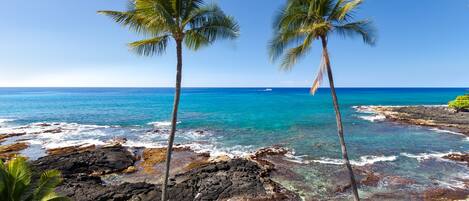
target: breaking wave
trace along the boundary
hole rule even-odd
[[[358,166],[362,166],[374,164],[380,162],[389,162],[394,161],[399,157],[395,156],[370,156],[366,155],[368,156],[361,156],[359,160],[352,160],[349,162],[353,165]],[[311,162],[319,163],[324,164],[340,165],[344,164],[343,160],[341,159],[322,158],[318,160],[311,160]]]
[[[459,152],[454,152],[450,151],[450,152],[443,153],[443,152],[424,153],[416,154],[405,153],[401,153],[401,155],[407,157],[407,158],[411,158],[415,159],[420,162],[425,160],[434,159],[443,159],[444,156],[451,154],[463,154]]]

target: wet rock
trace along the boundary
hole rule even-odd
[[[465,134],[469,136],[469,112],[465,112],[455,113],[451,111],[445,106],[413,106],[397,107],[375,106],[368,106],[367,109],[375,112],[379,114],[383,115],[388,119],[395,121],[416,125],[428,126],[458,132]]]
[[[450,154],[443,157],[443,158],[459,162],[466,162],[469,167],[469,153],[464,153],[466,154]]]
[[[242,159],[235,159],[230,161],[207,165],[207,166],[195,169],[186,173],[177,175],[171,180],[168,191],[168,197],[174,201],[215,200],[300,200],[299,196],[283,188],[261,173],[264,171],[253,162]],[[144,183],[125,183],[118,185],[104,185],[99,177],[89,176],[85,174],[78,174],[77,176],[64,180],[64,184],[58,188],[58,192],[70,197],[74,200],[86,201],[107,200],[159,200],[161,195],[161,189],[159,185]]]
[[[99,175],[103,173],[119,173],[138,169],[134,164],[134,157],[124,147],[118,146],[116,147],[103,147],[81,152],[50,155],[32,162],[33,167],[38,170],[57,169],[62,172],[65,181],[57,189],[59,193],[70,197],[74,200],[89,201],[112,200],[116,201],[121,200],[159,200],[161,195],[161,185],[142,182],[114,184],[105,183]],[[214,163],[204,163],[202,166],[198,165],[189,171],[175,175],[170,181],[168,192],[169,198],[174,201],[213,200],[294,200],[300,200],[298,195],[284,188],[271,180],[265,170],[258,166],[255,162],[244,159],[232,159],[232,160]],[[165,149],[149,149],[146,153],[147,161],[150,157],[153,162],[162,162],[166,153]],[[182,154],[185,159],[185,164],[190,163],[185,155],[191,152],[184,148],[175,148],[175,154],[177,160]],[[125,174],[131,176],[138,173]],[[196,154],[192,152],[189,158]],[[175,168],[179,166],[176,162]],[[204,155],[195,155],[200,157]]]
[[[254,153],[254,156],[259,158],[260,157],[264,157],[270,155],[270,156],[275,155],[284,155],[290,152],[289,151],[289,150],[279,145],[275,145],[270,147],[264,148],[262,148],[258,150]]]
[[[140,166],[148,173],[154,173],[155,169],[155,165],[161,163],[165,162],[166,158],[167,148],[148,148],[144,150],[142,154],[143,162],[140,163]],[[174,147],[173,149],[173,153],[178,152],[190,151],[190,148],[186,147]]]
[[[0,143],[4,141],[8,138],[19,136],[26,135],[26,132],[21,132],[17,133],[12,133],[4,134],[0,134]]]
[[[370,186],[377,186],[378,184],[381,179],[378,175],[371,172],[365,172],[366,176],[362,179],[361,180],[359,183],[363,185]]]
[[[127,142],[127,138],[121,137],[116,137],[106,142],[107,146],[117,146],[125,144]]]
[[[456,189],[436,188],[426,189],[422,194],[423,194],[423,198],[425,201],[442,200],[444,201],[449,200],[467,200],[469,197],[469,189]]]
[[[29,146],[27,143],[23,142],[17,142],[17,143],[6,145],[0,146],[0,159],[10,159],[15,156],[19,154],[19,151],[23,150],[29,147]]]
[[[129,166],[128,168],[123,171],[123,173],[127,173],[127,174],[136,172],[137,170],[138,172],[138,168],[134,166]]]
[[[383,183],[390,186],[403,186],[415,184],[416,182],[415,180],[398,176],[387,176],[382,179],[382,181]]]
[[[79,153],[87,151],[95,150],[97,146],[93,145],[84,144],[82,145],[73,146],[67,147],[58,148],[48,149],[46,152],[50,155],[59,155],[64,154]]]
[[[98,148],[81,152],[67,153],[52,155],[50,155],[40,158],[32,163],[33,166],[40,170],[44,170],[53,169],[60,170],[63,174],[68,175],[83,173],[86,174],[95,174],[93,175],[106,174],[116,172],[120,172],[126,169],[130,166],[134,164],[135,160],[132,154],[122,146],[116,146],[114,147],[108,147]]]
[[[275,167],[274,160],[283,159],[284,159],[286,154],[289,153],[289,150],[285,148],[278,145],[274,145],[274,146],[258,149],[250,158],[251,160],[255,161],[265,169],[268,170],[273,170]]]
[[[52,124],[46,123],[38,123],[33,125],[41,127],[47,127],[52,126]]]
[[[59,127],[59,128],[48,129],[41,132],[44,133],[50,133],[54,134],[61,133],[62,132],[62,128]]]

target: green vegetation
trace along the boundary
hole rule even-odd
[[[375,40],[370,21],[364,20],[354,21],[353,17],[356,13],[358,7],[364,1],[360,0],[288,0],[286,6],[279,12],[274,24],[276,34],[270,44],[270,56],[272,60],[282,59],[281,68],[285,70],[290,70],[296,64],[297,60],[305,56],[311,48],[314,41],[319,40],[322,44],[322,60],[319,68],[319,72],[311,88],[311,93],[314,94],[320,85],[324,74],[327,74],[329,82],[335,110],[338,129],[339,140],[341,147],[343,158],[349,172],[354,199],[359,200],[358,192],[352,168],[350,164],[343,134],[343,128],[338,100],[336,95],[330,61],[327,46],[329,37],[333,34],[337,34],[346,37],[353,37],[357,36],[361,37],[366,44],[374,45]]]
[[[14,158],[5,164],[0,161],[0,200],[5,201],[68,201],[68,198],[57,195],[54,191],[57,185],[59,185],[62,181],[60,172],[56,170],[50,170],[43,173],[40,177],[38,181],[32,184],[31,179],[32,175],[31,170],[28,165],[25,158]]]
[[[469,94],[465,94],[467,95],[459,96],[453,101],[449,102],[448,106],[453,109],[454,109],[458,112],[465,111],[469,111]]]
[[[166,159],[166,167],[165,178],[163,182],[162,200],[166,201],[166,192],[169,174],[171,156],[174,140],[181,89],[182,77],[182,58],[183,42],[185,47],[191,50],[197,50],[204,46],[208,46],[219,39],[235,39],[239,34],[239,26],[232,17],[227,15],[215,4],[208,5],[204,3],[204,0],[133,0],[130,4],[128,10],[124,12],[116,11],[99,11],[97,12],[111,17],[116,22],[123,25],[140,34],[144,34],[150,38],[138,41],[129,44],[130,48],[134,50],[141,55],[150,56],[155,54],[160,55],[164,53],[170,40],[173,39],[175,43],[177,54],[176,80],[175,95],[172,116],[172,123],[169,140]]]

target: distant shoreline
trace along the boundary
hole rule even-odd
[[[397,122],[415,125],[431,127],[444,130],[449,132],[458,133],[469,136],[469,112],[461,112],[457,113],[453,111],[451,111],[448,107],[443,105],[426,106],[420,105],[422,106],[360,106],[355,108],[358,110],[369,111],[377,114],[386,119]]]

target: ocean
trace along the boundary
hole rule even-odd
[[[323,193],[330,183],[331,168],[341,165],[341,157],[336,128],[335,116],[329,90],[322,89],[313,97],[306,88],[184,88],[182,94],[176,143],[187,145],[200,152],[209,151],[214,155],[223,154],[234,156],[242,156],[263,147],[279,145],[292,150],[291,159],[300,165],[292,169],[304,179],[299,186],[297,181],[281,181],[282,184],[301,191],[301,185],[308,185],[312,191],[303,189],[302,193],[314,195]],[[33,159],[44,155],[44,148],[51,148],[88,143],[101,145],[114,138],[126,138],[128,146],[160,147],[166,144],[167,136],[164,131],[169,128],[174,90],[169,88],[0,88],[0,134],[21,130],[28,134],[31,147],[22,152]],[[460,187],[464,184],[461,178],[469,179],[469,169],[466,165],[442,159],[443,154],[469,151],[469,138],[461,134],[424,127],[401,124],[387,121],[381,116],[365,111],[358,111],[354,106],[383,105],[443,105],[457,96],[469,92],[463,88],[339,88],[337,91],[344,122],[345,136],[352,164],[356,166],[367,166],[382,175],[392,175],[415,180],[410,188],[424,188],[434,185],[439,186]],[[376,187],[360,188],[362,194],[395,190],[390,184],[382,183]],[[41,127],[40,123],[47,123],[58,129],[54,132],[44,132]],[[38,132],[44,133],[40,135],[34,135]],[[160,129],[161,133],[153,132]]]

